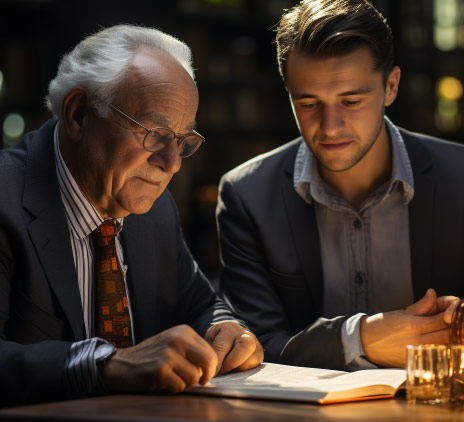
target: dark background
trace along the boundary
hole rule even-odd
[[[219,267],[214,216],[218,183],[221,175],[245,160],[287,142],[298,135],[286,93],[277,70],[273,28],[283,11],[294,5],[296,0],[169,0],[163,1],[81,0],[0,0],[0,101],[1,145],[7,147],[15,143],[21,136],[8,136],[5,132],[7,117],[16,112],[24,119],[26,132],[38,127],[51,116],[43,105],[48,83],[54,77],[60,57],[84,37],[103,27],[119,23],[134,23],[158,28],[183,40],[192,48],[200,97],[198,116],[198,129],[206,138],[207,142],[194,157],[184,160],[182,169],[171,182],[170,188],[178,203],[186,239],[201,268],[215,280]],[[397,124],[414,131],[423,132],[457,142],[464,142],[463,101],[461,89],[464,82],[464,0],[379,0],[373,2],[388,20],[394,34],[397,62],[402,70],[399,97],[387,111],[388,116]],[[456,77],[440,93],[439,86],[443,77]]]

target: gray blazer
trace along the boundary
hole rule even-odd
[[[217,214],[222,270],[220,281],[220,292],[225,299],[258,336],[265,350],[265,361],[346,370],[340,332],[343,321],[349,316],[342,316],[329,320],[322,318],[323,290],[323,278],[318,230],[313,206],[305,202],[295,191],[292,183],[296,153],[302,139],[299,138],[266,154],[256,157],[224,175],[221,181]],[[427,288],[434,287],[440,295],[450,294],[464,297],[464,146],[401,130],[413,169],[415,195],[409,206],[409,221],[412,275],[415,299],[423,296]]]

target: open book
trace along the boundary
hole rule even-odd
[[[376,398],[393,397],[397,390],[406,379],[405,369],[374,369],[349,372],[291,366],[269,363],[265,363],[247,371],[217,376],[204,386],[197,385],[186,391],[192,393],[247,398],[256,398],[324,403],[364,400]]]

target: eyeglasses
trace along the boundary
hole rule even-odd
[[[186,158],[194,154],[205,141],[204,137],[192,129],[191,132],[184,135],[178,135],[172,130],[168,128],[156,127],[151,129],[138,122],[111,104],[107,105],[128,119],[135,124],[145,129],[147,133],[145,135],[142,144],[145,149],[151,152],[156,152],[171,144],[174,139],[176,139],[179,150],[179,154],[181,158]]]

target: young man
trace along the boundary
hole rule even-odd
[[[460,186],[464,177],[464,147],[398,129],[384,114],[385,109],[396,99],[401,71],[394,63],[391,31],[382,15],[365,0],[305,0],[282,16],[276,35],[279,68],[288,92],[301,137],[273,151],[255,158],[226,174],[221,181],[217,214],[222,263],[221,292],[228,303],[256,332],[265,349],[265,360],[292,364],[339,369],[355,369],[382,366],[404,366],[406,344],[448,343],[448,327],[458,298],[438,295],[464,295],[464,191]]]
[[[183,240],[175,203],[166,188],[173,175],[180,170],[182,159],[191,156],[205,140],[194,129],[198,101],[189,48],[178,40],[157,30],[120,24],[89,36],[63,57],[56,78],[49,84],[48,106],[55,116],[35,132],[27,134],[17,147],[0,152],[0,394],[0,405],[79,397],[108,392],[179,392],[199,382],[204,384],[219,371],[242,370],[255,366],[262,361],[263,351],[255,336],[238,325],[230,311],[218,298],[192,258]]]

